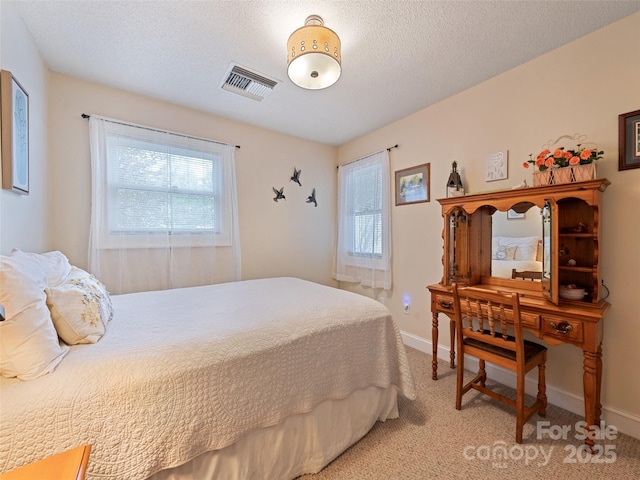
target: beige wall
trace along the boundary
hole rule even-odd
[[[52,229],[52,245],[66,253],[72,262],[82,267],[86,265],[90,216],[91,180],[88,122],[80,117],[82,113],[95,114],[242,146],[235,151],[239,205],[240,234],[242,253],[242,275],[244,279],[272,276],[295,276],[327,284],[333,284],[330,271],[335,233],[336,177],[337,148],[296,138],[70,77],[52,72],[50,85],[49,126],[50,177]],[[274,202],[272,187],[285,187],[286,201]],[[314,186],[317,190],[318,208],[304,202]],[[294,166],[301,170],[302,188],[290,180]],[[240,97],[239,101],[251,101]]]
[[[7,254],[14,248],[37,252],[55,249],[63,251],[75,265],[86,268],[90,210],[90,169],[88,135],[88,122],[80,117],[83,111],[239,145],[236,155],[242,261],[242,275],[244,279],[274,276],[295,276],[327,284],[335,284],[330,275],[335,229],[337,148],[288,136],[65,76],[48,71],[22,21],[10,4],[0,1],[1,31],[1,68],[12,72],[29,93],[30,125],[30,196],[20,196],[8,191],[0,191],[0,254]],[[273,203],[272,187],[285,187],[286,202]],[[290,181],[294,166],[302,170],[302,189]],[[317,192],[318,208],[304,202],[314,186]],[[267,100],[255,106],[266,108]],[[239,101],[252,101],[238,96]]]
[[[29,129],[30,195],[21,195],[5,190],[0,190],[0,254],[7,254],[15,247],[30,251],[41,251],[49,248],[47,203],[50,192],[47,183],[48,163],[47,134],[48,71],[41,58],[35,45],[21,19],[10,5],[0,2],[0,67],[11,72],[29,94]]]
[[[640,47],[640,14],[635,14],[457,95],[340,147],[339,158],[340,163],[397,143],[400,147],[391,151],[392,168],[396,170],[427,162],[431,164],[431,202],[397,207],[392,209],[394,288],[386,302],[403,331],[431,340],[431,318],[426,285],[439,282],[442,274],[442,221],[439,204],[432,199],[445,197],[445,185],[453,160],[458,161],[467,192],[476,192],[513,187],[525,178],[531,186],[531,171],[521,166],[531,153],[537,153],[545,143],[565,134],[583,133],[605,151],[605,158],[598,163],[598,177],[608,177],[612,184],[605,193],[602,221],[601,275],[611,294],[608,300],[612,305],[605,322],[603,391],[602,400],[607,410],[640,419],[640,383],[636,368],[640,363],[640,330],[639,326],[640,296],[637,292],[637,279],[640,268],[640,214],[640,169],[618,172],[618,115],[640,109],[640,64],[637,60]],[[549,386],[582,398],[582,351],[572,346],[550,348],[547,375]],[[509,149],[509,179],[485,184],[483,171],[485,154]],[[412,302],[408,316],[401,312],[404,295],[409,295]],[[449,347],[447,329],[441,328],[439,343]],[[375,296],[379,293],[364,290],[365,294]]]

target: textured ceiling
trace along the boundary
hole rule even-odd
[[[26,25],[49,68],[54,71],[330,145],[339,145],[433,104],[639,10],[640,0],[624,1],[412,1],[408,0],[330,1],[271,0],[149,1],[0,1],[13,4]],[[337,84],[323,91],[306,91],[289,82],[286,72],[286,39],[311,14],[319,14],[342,40],[343,73]],[[231,61],[282,81],[261,103],[221,90],[219,86]]]

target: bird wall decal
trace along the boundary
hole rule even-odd
[[[274,187],[272,187],[273,190],[276,195],[277,196],[272,199],[276,202],[281,199],[286,200],[286,198],[283,192],[284,188],[283,186],[280,190],[278,190]]]
[[[294,167],[294,173],[290,180],[295,182],[300,186],[302,186],[300,180],[300,178],[301,170],[299,170]]]
[[[317,206],[316,195],[316,191],[314,187],[311,195],[307,197],[306,203],[313,203],[316,208]]]

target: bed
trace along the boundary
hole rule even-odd
[[[512,270],[516,270],[518,272],[542,272],[542,261],[508,261],[492,260],[492,276],[495,277],[512,279]]]
[[[541,240],[537,237],[508,237],[494,236],[492,239],[492,249],[491,276],[495,277],[512,279],[512,270],[520,272],[524,271],[533,272],[542,272],[542,249]]]
[[[113,314],[97,342],[60,347],[66,352],[51,372],[31,380],[0,377],[0,473],[85,443],[93,445],[86,478],[167,479],[242,478],[283,479],[316,472],[367,433],[376,421],[397,417],[397,395],[415,399],[415,391],[401,337],[388,309],[371,298],[296,278],[270,278],[180,289],[110,296]]]

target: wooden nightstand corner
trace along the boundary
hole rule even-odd
[[[39,480],[84,480],[91,448],[91,445],[84,445],[24,466],[0,475],[0,480],[32,480],[37,478]]]

